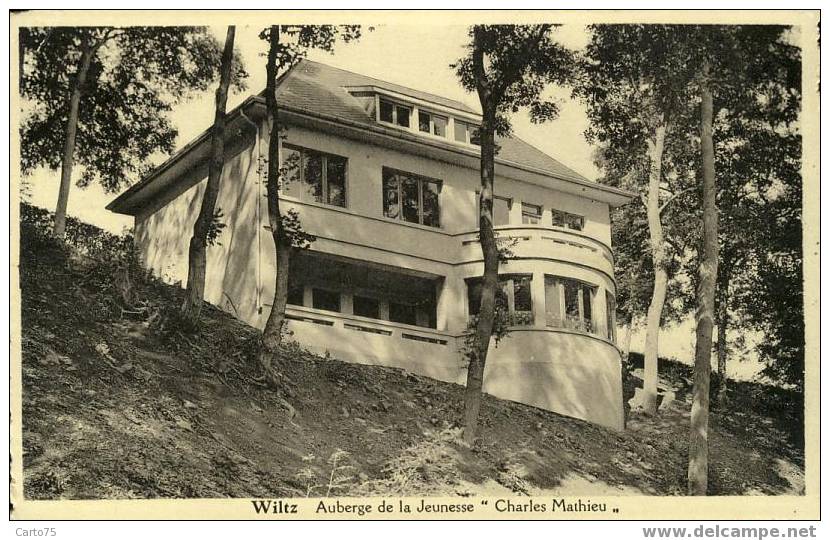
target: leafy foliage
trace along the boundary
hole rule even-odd
[[[509,116],[527,108],[532,122],[541,122],[555,119],[559,115],[560,105],[544,92],[549,84],[567,84],[570,80],[575,58],[572,52],[554,40],[553,32],[559,25],[543,24],[539,25],[479,25],[470,29],[470,37],[479,32],[481,53],[486,58],[487,84],[496,112],[494,127],[497,134],[505,136],[511,132]],[[470,91],[478,90],[473,53],[473,39],[468,46],[471,53],[452,65],[464,88]]]
[[[23,174],[29,173],[39,166],[57,169],[61,163],[70,92],[83,49],[91,49],[93,54],[86,83],[82,90],[75,161],[84,167],[78,182],[82,187],[98,182],[109,192],[114,192],[133,182],[148,171],[147,159],[157,152],[172,152],[177,132],[167,116],[174,105],[196,92],[204,91],[215,78],[222,48],[205,27],[137,27],[27,27],[19,30],[22,55],[21,94],[32,106],[21,127],[21,156]],[[240,89],[246,74],[238,61],[233,81]]]

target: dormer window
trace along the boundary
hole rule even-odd
[[[426,111],[419,111],[419,131],[426,133],[445,138],[447,134],[447,129],[448,121],[447,117],[436,115]]]
[[[459,142],[480,146],[479,130],[479,126],[471,123],[466,122],[456,119],[454,123],[454,132],[455,140]]]
[[[385,122],[408,128],[410,127],[410,122],[411,108],[383,99],[381,99],[379,106],[379,120]]]

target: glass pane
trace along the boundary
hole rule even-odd
[[[323,156],[316,154],[303,152],[303,175],[304,185],[299,196],[302,200],[322,202],[322,180]]]
[[[419,111],[419,131],[427,133],[431,132],[430,131],[430,116],[427,112]]]
[[[478,126],[473,126],[471,125],[467,127],[470,132],[470,143],[474,145],[480,146],[480,141],[479,130]]]
[[[438,183],[425,181],[423,183],[423,224],[427,226],[440,227],[440,214],[439,195],[440,187]]]
[[[467,280],[467,288],[468,304],[469,316],[476,316],[479,312],[482,283],[480,279],[474,280]]]
[[[390,302],[390,321],[405,324],[416,325],[416,307],[413,305],[397,303],[398,302]]]
[[[531,286],[531,278],[526,276],[522,277],[513,277],[514,289],[514,311],[532,311]]]
[[[586,328],[590,331],[592,320],[592,298],[593,296],[591,288],[583,285],[581,290],[583,295],[583,318],[586,324]]]
[[[327,156],[327,199],[328,204],[344,207],[346,206],[346,168],[347,162],[346,158],[335,156]]]
[[[391,103],[381,100],[380,103],[380,112],[379,117],[381,121],[392,123],[393,121],[393,106]]]
[[[554,278],[546,275],[545,280],[545,307],[547,318],[547,326],[559,327],[562,326],[560,307],[559,282]]]
[[[403,127],[410,127],[410,111],[408,108],[400,106],[396,106],[397,112],[397,124]]]
[[[456,141],[463,142],[467,143],[467,125],[463,122],[456,120],[454,123],[454,136]]]
[[[540,206],[524,203],[522,203],[522,224],[537,224],[540,222],[542,210]]]
[[[383,173],[383,198],[384,216],[397,219],[400,215],[400,208],[398,198],[398,174],[384,168]]]
[[[294,285],[290,285],[287,296],[287,304],[302,306],[303,304],[304,291],[304,287],[300,284],[296,284]]]
[[[565,216],[564,212],[557,210],[552,210],[552,225],[556,227],[565,227]]]
[[[494,200],[494,206],[493,210],[494,216],[494,225],[498,226],[501,225],[509,225],[509,220],[510,200],[497,197]]]
[[[581,231],[583,229],[584,219],[583,217],[578,215],[572,214],[566,214],[566,221],[567,227],[573,230]]]
[[[340,311],[340,294],[338,292],[315,288],[313,291],[313,307],[317,309],[338,312]]]
[[[564,282],[565,308],[566,316],[573,319],[575,321],[579,319],[579,299],[578,301],[579,287],[575,282],[566,280]]]
[[[282,152],[282,169],[281,173],[284,175],[282,179],[282,193],[289,196],[299,197],[299,193],[302,189],[298,182],[301,175],[301,154],[298,150],[291,148],[283,147]]]
[[[353,298],[353,307],[354,315],[371,318],[380,319],[379,300],[372,298],[359,296],[355,295]]]
[[[433,134],[442,137],[446,137],[447,125],[447,119],[443,117],[437,116],[433,116]]]
[[[402,186],[402,214],[405,221],[415,223],[419,223],[419,208],[418,179],[410,177],[401,176]]]

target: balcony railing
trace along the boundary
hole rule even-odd
[[[286,308],[286,319],[293,321],[310,323],[352,331],[437,345],[442,346],[447,346],[454,336],[433,329],[386,321],[370,319],[363,317],[291,305]]]

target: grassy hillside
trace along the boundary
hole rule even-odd
[[[289,344],[280,367],[283,388],[277,393],[262,385],[253,355],[258,332],[214,308],[206,308],[199,331],[183,334],[175,322],[182,291],[147,278],[124,252],[125,241],[70,223],[72,249],[59,246],[44,236],[48,216],[26,210],[21,249],[24,486],[27,499],[291,496],[361,494],[617,494],[621,493],[678,494],[684,493],[689,405],[682,392],[682,377],[663,381],[679,395],[654,420],[633,415],[625,432],[617,432],[528,406],[486,397],[482,412],[482,440],[470,449],[459,442],[463,388],[392,369],[351,364],[313,355]],[[725,414],[715,410],[711,420],[711,492],[718,494],[789,494],[803,491],[803,457],[800,427],[778,401],[769,405],[765,388],[748,392],[734,387]]]

